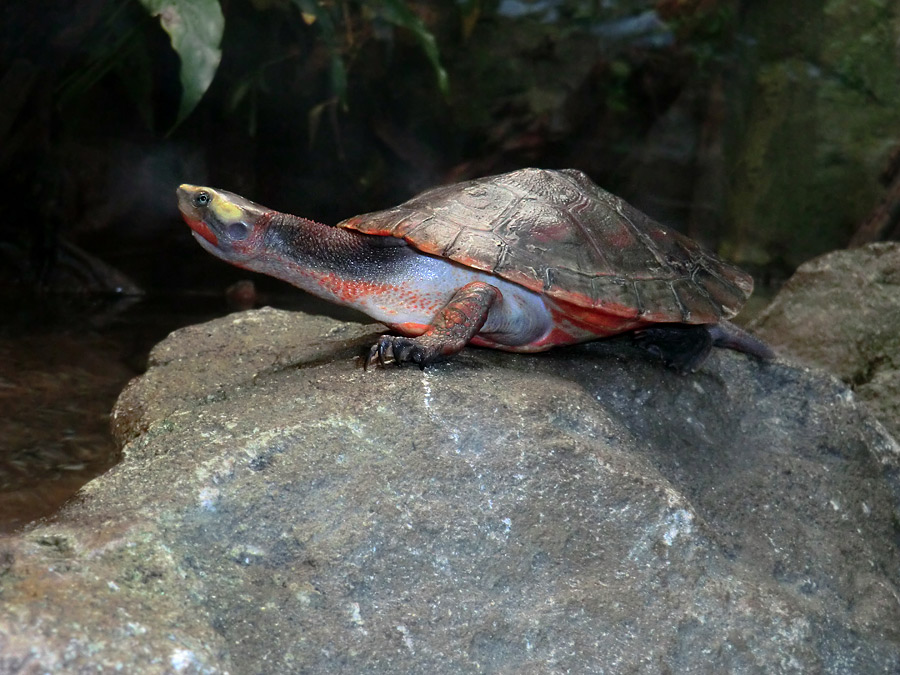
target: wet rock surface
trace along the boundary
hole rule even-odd
[[[753,330],[775,347],[779,353],[796,361],[828,370],[849,384],[857,395],[867,403],[895,438],[900,437],[900,243],[889,242],[872,244],[861,248],[833,252],[802,265],[754,324]]]
[[[373,341],[375,328],[271,310],[245,312],[177,332],[153,350],[150,370],[122,392],[113,419],[126,459],[83,490],[81,499],[51,521],[0,542],[0,672],[60,672],[119,668],[126,672],[244,673],[829,672],[884,673],[900,670],[900,574],[897,563],[900,448],[840,381],[818,372],[717,350],[697,375],[681,377],[614,342],[527,356],[472,349],[424,372],[414,368],[362,371],[354,357]]]

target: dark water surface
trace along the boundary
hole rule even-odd
[[[109,431],[109,414],[120,391],[130,379],[144,371],[149,349],[174,329],[227,313],[221,297],[134,299],[99,301],[54,297],[0,302],[3,319],[0,329],[0,522],[0,532],[12,531],[30,521],[52,514],[87,481],[109,469],[119,458]]]

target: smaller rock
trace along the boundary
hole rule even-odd
[[[855,393],[870,406],[880,420],[895,437],[900,437],[900,243],[874,243],[864,248],[836,251],[803,264],[751,327],[754,333],[772,345],[779,354],[807,364],[829,370],[853,387]]]

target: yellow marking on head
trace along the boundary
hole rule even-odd
[[[221,195],[216,193],[210,207],[221,222],[236,222],[241,220],[244,214],[242,209]]]

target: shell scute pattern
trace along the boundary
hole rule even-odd
[[[390,210],[356,216],[339,225],[367,233],[401,237],[423,252],[450,259],[572,304],[624,317],[636,317],[665,322],[709,323],[735,315],[752,291],[752,280],[747,274],[700,248],[696,243],[674,231],[668,230],[623,200],[595,185],[584,173],[574,170],[525,169],[505,174],[431,189]]]

